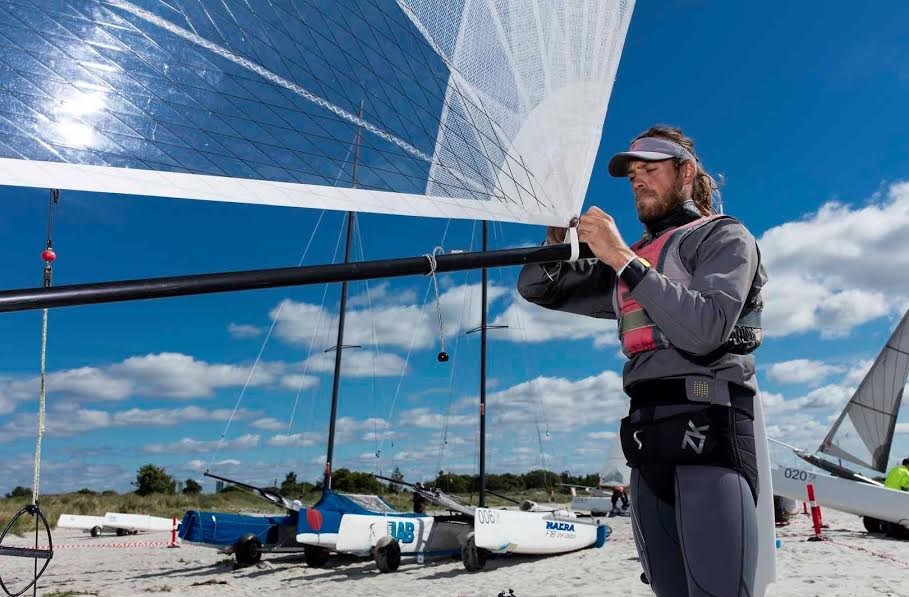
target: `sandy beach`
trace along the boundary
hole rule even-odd
[[[234,570],[233,559],[212,549],[188,545],[175,549],[164,547],[171,536],[160,533],[124,537],[104,536],[94,539],[79,531],[61,530],[55,533],[56,553],[40,584],[39,594],[118,596],[168,592],[183,595],[317,595],[324,597],[359,595],[382,595],[392,597],[494,597],[510,588],[516,597],[625,595],[642,597],[653,594],[639,579],[641,571],[631,535],[630,518],[609,518],[613,532],[605,547],[554,557],[510,557],[490,561],[483,572],[467,573],[458,560],[439,560],[422,565],[406,560],[396,574],[378,574],[371,560],[337,557],[327,569],[309,569],[298,555],[266,554],[257,566]],[[787,597],[878,595],[902,596],[909,570],[909,543],[865,534],[858,517],[828,510],[823,513],[830,542],[806,542],[811,533],[809,517],[796,515],[789,526],[778,529],[781,546],[778,552],[778,580],[767,595]],[[11,558],[2,559],[0,571],[5,581],[13,577]]]

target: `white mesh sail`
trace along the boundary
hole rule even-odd
[[[886,472],[898,414],[909,372],[909,312],[907,312],[879,354],[871,368],[822,443],[819,450],[832,456],[882,472]]]
[[[564,224],[578,212],[585,195],[634,0],[262,0],[79,0],[35,2],[0,0],[0,184],[211,200],[446,217],[481,218],[543,224]],[[363,131],[356,189],[351,180],[351,150],[358,127]]]

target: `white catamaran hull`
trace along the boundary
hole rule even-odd
[[[611,511],[613,506],[611,496],[577,496],[573,498],[570,505],[570,509],[574,511],[584,511],[589,512],[595,515],[600,514],[605,514]]]
[[[566,511],[552,512],[534,512],[477,508],[475,515],[474,527],[475,531],[474,539],[477,547],[500,553],[533,554],[549,554],[564,553],[581,549],[594,545],[597,541],[599,524],[594,519],[580,518]]]
[[[368,555],[382,537],[390,536],[398,542],[402,555],[416,555],[421,554],[426,556],[459,554],[468,534],[472,529],[472,525],[464,521],[440,520],[430,516],[386,516],[346,514],[342,517],[335,548],[338,552],[349,553],[357,555]]]
[[[806,486],[810,482],[814,487],[815,497],[818,505],[861,516],[866,516],[893,523],[897,523],[909,527],[909,493],[812,472],[796,467],[787,466],[772,468],[773,489],[775,494],[795,499],[807,500]]]
[[[103,519],[103,526],[107,528],[123,529],[129,531],[139,531],[150,532],[171,531],[174,527],[173,519],[146,515],[119,513],[115,513],[107,512]]]
[[[66,514],[61,514],[56,525],[58,529],[62,528],[75,529],[89,531],[93,529],[104,530],[112,530],[104,528],[104,518],[97,516],[76,515]]]

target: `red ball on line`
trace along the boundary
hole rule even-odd
[[[46,249],[42,252],[41,257],[45,262],[53,262],[56,258],[56,253],[51,249]]]

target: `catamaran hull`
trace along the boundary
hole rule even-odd
[[[909,493],[812,472],[800,468],[790,467],[773,467],[772,472],[773,490],[775,494],[790,498],[803,500],[807,499],[806,487],[809,482],[813,485],[817,504],[821,506],[861,516],[871,517],[884,521],[909,527]]]
[[[565,511],[555,512],[530,512],[515,510],[502,510],[483,508],[478,508],[475,514],[474,527],[475,531],[474,540],[477,547],[497,553],[534,554],[550,554],[565,553],[593,546],[600,547],[605,543],[607,527],[600,524],[596,519],[580,518]]]
[[[294,539],[297,523],[295,514],[283,516],[262,516],[199,511],[186,511],[180,526],[179,537],[183,543],[215,548],[226,553],[232,553],[241,540],[252,535],[260,541],[262,551],[300,551],[303,546],[296,543]]]
[[[107,528],[123,529],[129,531],[160,532],[173,530],[173,519],[167,518],[144,515],[107,512],[103,518],[103,526]]]
[[[613,506],[611,496],[576,496],[571,500],[570,509],[574,511],[582,511],[590,512],[595,515],[607,513],[611,511]]]
[[[368,555],[382,537],[389,536],[398,542],[403,556],[412,556],[439,557],[459,554],[462,546],[466,543],[468,533],[472,530],[472,525],[468,519],[426,516],[379,516],[347,514],[342,517],[335,549],[340,552],[362,555]]]

